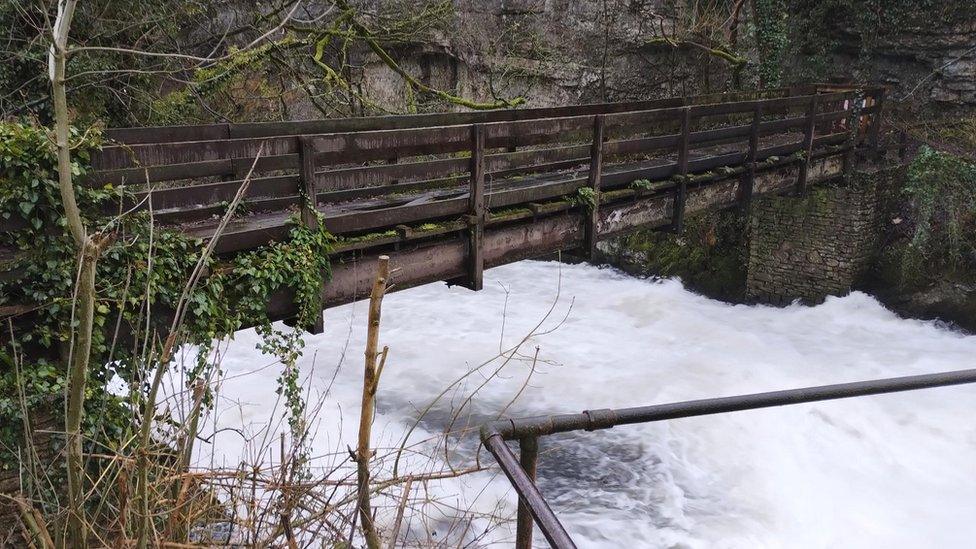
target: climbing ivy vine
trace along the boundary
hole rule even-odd
[[[781,86],[784,57],[788,43],[787,26],[788,8],[786,0],[753,0],[756,22],[756,36],[760,60],[758,68],[761,86],[771,88]]]
[[[904,257],[904,268],[911,273],[916,273],[934,265],[953,268],[976,262],[976,164],[950,154],[923,146],[909,168],[904,192],[914,210],[914,227],[910,234],[910,241]]]
[[[21,439],[24,409],[59,415],[66,378],[64,363],[73,328],[72,295],[77,262],[60,206],[54,145],[46,128],[9,122],[0,126],[0,219],[15,229],[0,232],[0,248],[13,254],[0,263],[0,307],[4,321],[0,361],[0,466],[10,466]],[[78,200],[90,228],[114,237],[98,264],[96,284],[97,302],[85,426],[87,439],[105,448],[116,448],[133,427],[132,406],[139,403],[145,388],[140,385],[157,349],[168,336],[169,325],[150,321],[176,309],[192,272],[203,255],[204,243],[172,230],[155,227],[146,213],[122,209],[135,201],[129,190],[95,184],[77,188]],[[198,362],[187,370],[191,380],[208,374],[210,354],[216,341],[254,324],[262,337],[259,349],[275,356],[285,365],[278,385],[291,413],[290,422],[296,438],[301,435],[304,406],[298,386],[296,363],[302,347],[302,329],[282,329],[272,325],[265,309],[273,294],[291,288],[297,308],[297,326],[309,326],[321,312],[319,297],[324,280],[330,275],[329,254],[335,239],[324,229],[311,230],[294,219],[288,238],[226,260],[209,258],[204,266],[208,274],[187,295],[188,313],[175,338],[182,343],[199,346]],[[73,131],[73,171],[80,181],[89,174],[88,159],[99,144],[99,133]],[[112,379],[127,383],[132,392],[128,400],[105,389]]]

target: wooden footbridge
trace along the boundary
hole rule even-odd
[[[332,259],[333,277],[323,290],[323,307],[354,301],[368,294],[375,255],[388,254],[396,268],[396,290],[443,279],[480,289],[484,269],[561,250],[576,250],[589,257],[598,241],[639,227],[680,228],[687,212],[746,204],[755,194],[801,192],[808,186],[839,177],[852,167],[857,149],[877,144],[883,89],[810,86],[759,92],[566,107],[288,122],[117,129],[107,131],[108,144],[95,159],[91,182],[136,185],[158,222],[206,239],[212,237],[222,215],[253,165],[254,171],[246,195],[246,214],[233,220],[218,240],[217,253],[230,254],[286,237],[288,220],[299,214],[304,223],[318,223],[311,207],[323,214],[325,227],[340,239]],[[284,295],[269,304],[272,319],[285,319],[296,314],[291,298]]]

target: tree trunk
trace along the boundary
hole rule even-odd
[[[84,481],[81,426],[84,413],[85,394],[94,322],[95,294],[95,270],[100,248],[87,233],[76,202],[71,169],[71,155],[69,139],[69,115],[66,97],[65,82],[68,34],[76,4],[76,0],[60,0],[58,7],[58,15],[52,30],[52,44],[49,56],[50,77],[55,114],[55,131],[60,191],[68,227],[75,242],[79,260],[79,267],[76,285],[76,309],[78,328],[69,352],[67,398],[65,422],[68,489],[69,500],[67,538],[67,546],[83,548],[87,546],[87,529],[84,506]]]

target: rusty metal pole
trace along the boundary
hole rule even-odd
[[[533,520],[530,509],[520,497],[518,505],[516,541],[515,545],[516,549],[531,549],[533,541]],[[520,465],[530,479],[534,482],[536,478],[538,451],[538,438],[531,436],[520,438]]]
[[[481,438],[485,446],[492,454],[515,489],[521,499],[525,500],[532,516],[552,548],[557,549],[577,549],[575,544],[555,515],[533,481],[522,468],[521,464],[500,434],[483,429]]]

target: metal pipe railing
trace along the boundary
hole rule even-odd
[[[520,500],[516,540],[518,549],[531,548],[532,525],[527,523],[531,516],[553,548],[560,549],[575,549],[575,545],[535,484],[535,468],[538,451],[538,437],[570,431],[606,429],[619,425],[633,424],[780,406],[949,386],[976,383],[976,369],[963,370],[802,388],[613,410],[609,409],[587,411],[577,414],[566,414],[494,421],[481,427],[481,438],[486,447],[494,456],[519,495]],[[505,441],[519,438],[522,452],[521,464]]]

